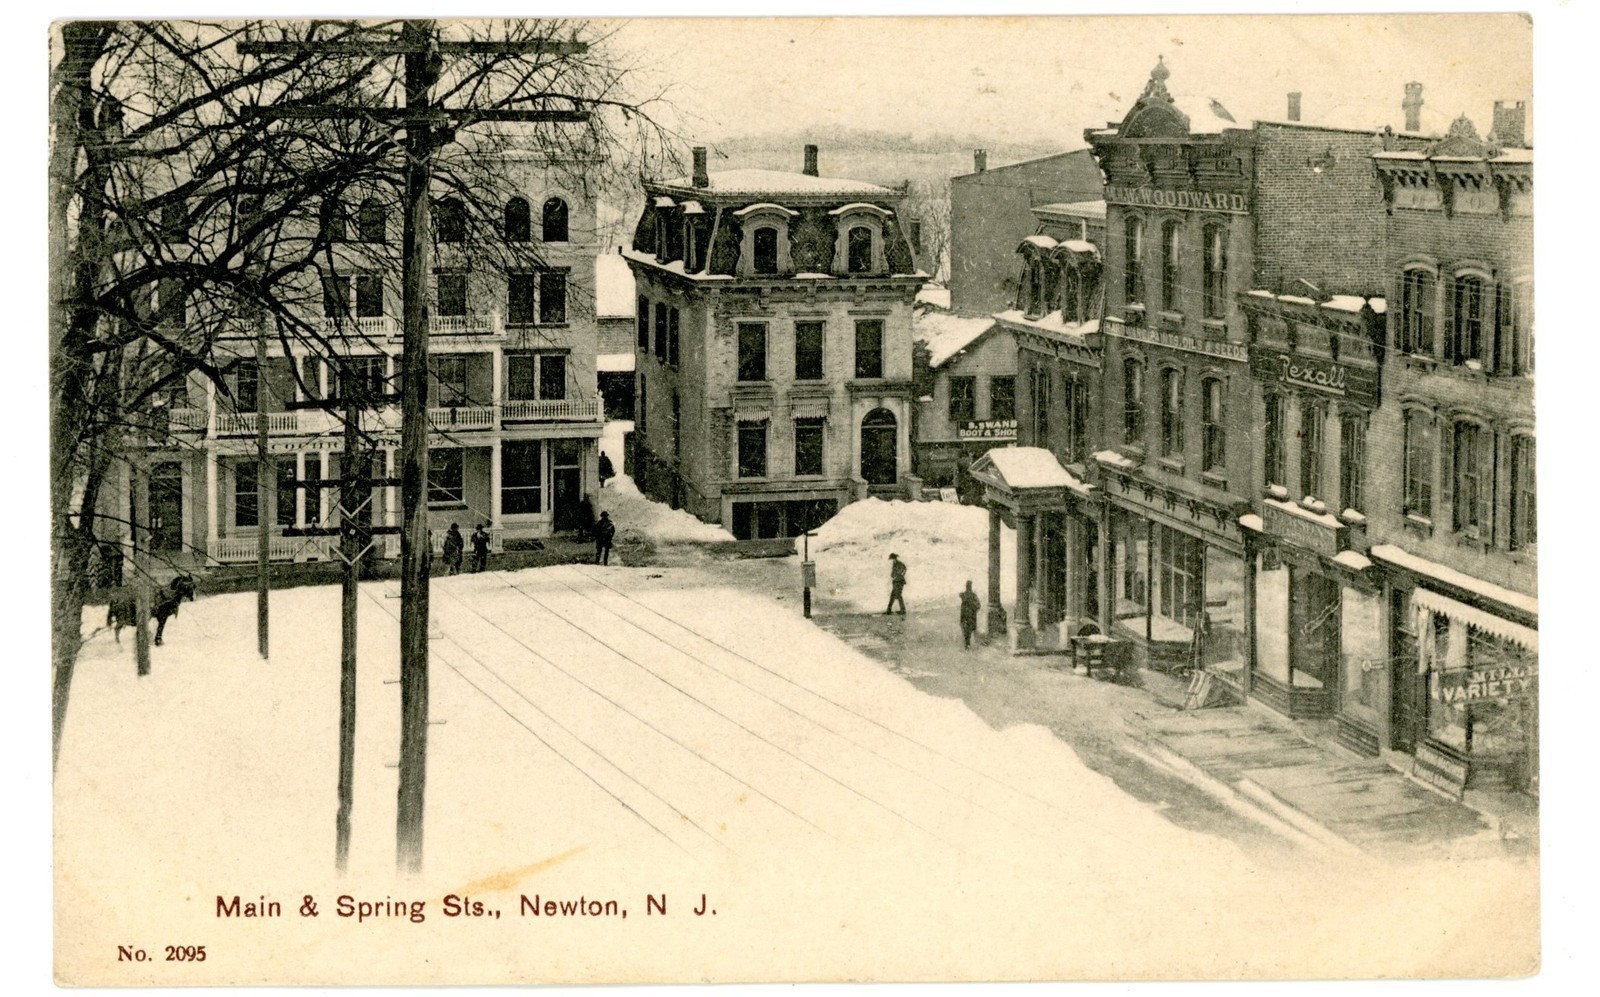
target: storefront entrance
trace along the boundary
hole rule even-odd
[[[557,439],[549,442],[552,471],[552,506],[553,528],[558,531],[586,528],[590,524],[582,522],[585,511],[583,501],[581,477],[581,441],[568,439]]]

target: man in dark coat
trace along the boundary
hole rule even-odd
[[[615,472],[613,464],[608,455],[602,451],[599,456],[598,461],[598,475],[601,487],[604,488],[609,479],[615,476]]]
[[[615,532],[615,525],[611,520],[607,511],[601,511],[599,520],[595,523],[594,530],[596,553],[595,564],[608,565],[609,561],[609,554],[613,544]]]
[[[974,590],[972,581],[968,580],[966,584],[966,589],[960,594],[960,625],[964,648],[970,648],[972,637],[976,630],[979,612],[981,605],[980,601]]]
[[[451,523],[443,542],[443,558],[446,575],[453,575],[459,573],[463,562],[464,546],[464,540],[456,523]]]
[[[471,540],[473,551],[473,572],[483,572],[486,568],[490,544],[490,537],[485,528],[484,524],[480,523],[472,535]]]
[[[906,610],[903,595],[907,572],[905,563],[898,558],[897,554],[892,553],[888,556],[891,563],[891,591],[888,605],[883,615],[889,615],[895,611],[895,604],[899,604],[899,615],[905,616]]]

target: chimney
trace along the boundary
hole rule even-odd
[[[1402,108],[1405,114],[1404,125],[1404,131],[1412,133],[1421,132],[1420,112],[1423,105],[1422,94],[1423,86],[1419,81],[1405,84],[1405,97],[1402,103]]]
[[[707,165],[707,149],[703,147],[693,147],[693,166],[692,185],[697,188],[705,188],[709,186],[709,179]]]
[[[974,152],[974,160],[975,172],[981,173],[986,171],[987,167],[987,154],[985,149],[976,149]]]
[[[1290,92],[1287,96],[1287,117],[1290,122],[1299,122],[1301,119],[1301,92]]]
[[[1525,146],[1526,108],[1524,101],[1518,101],[1513,104],[1503,101],[1496,101],[1494,105],[1492,133],[1500,146],[1519,148]]]
[[[804,148],[804,163],[803,174],[814,177],[819,176],[818,161],[818,146],[814,144],[806,144]]]

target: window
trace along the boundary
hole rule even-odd
[[[1030,402],[1032,417],[1032,436],[1031,445],[1042,447],[1048,445],[1049,429],[1049,415],[1052,402],[1051,395],[1052,380],[1048,368],[1041,364],[1036,364],[1030,367]]]
[[[674,366],[678,365],[680,357],[680,310],[674,306],[668,312],[667,353],[667,363]]]
[[[636,406],[636,429],[643,434],[646,430],[648,413],[647,396],[647,379],[641,371],[638,377],[638,390]]]
[[[1158,614],[1190,627],[1196,623],[1199,614],[1201,566],[1204,550],[1202,541],[1165,526],[1158,526],[1155,537],[1158,549],[1157,574],[1156,580],[1159,591]]]
[[[1064,451],[1069,462],[1083,460],[1088,450],[1087,417],[1089,396],[1086,381],[1074,375],[1064,378],[1065,403],[1068,419],[1068,437]]]
[[[1181,457],[1184,447],[1182,405],[1182,372],[1176,369],[1167,369],[1162,372],[1162,403],[1161,414],[1162,454],[1169,457]]]
[[[332,318],[343,318],[349,315],[351,288],[351,281],[347,275],[333,274],[325,274],[322,279],[323,299],[323,311],[325,316]]]
[[[1161,230],[1161,299],[1163,311],[1175,311],[1179,310],[1180,251],[1180,223],[1173,219],[1164,223]]]
[[[1219,379],[1212,378],[1202,381],[1203,420],[1202,425],[1202,470],[1210,472],[1224,472],[1226,463],[1226,432],[1223,382]]]
[[[1323,471],[1326,410],[1324,403],[1315,401],[1304,401],[1301,407],[1300,492],[1302,496],[1325,497]]]
[[[567,286],[567,273],[556,271],[544,271],[539,274],[539,321],[544,324],[564,324],[567,320],[566,308]]]
[[[1454,280],[1453,299],[1451,349],[1452,364],[1462,365],[1470,362],[1482,366],[1484,361],[1484,313],[1486,305],[1486,286],[1483,278],[1473,275],[1463,275]]]
[[[641,351],[648,352],[650,348],[650,302],[646,297],[640,296],[637,300],[637,348]]]
[[[546,242],[567,242],[569,237],[568,220],[568,207],[565,201],[557,197],[551,197],[544,203],[542,211],[542,239]]]
[[[958,427],[962,424],[975,419],[975,387],[976,379],[972,376],[952,376],[949,380],[949,399],[948,410],[950,422]]]
[[[347,221],[345,207],[341,199],[336,196],[324,196],[319,204],[319,226],[321,239],[331,242],[342,242],[348,238]]]
[[[1532,335],[1532,312],[1533,296],[1530,281],[1503,286],[1500,303],[1503,319],[1499,340],[1501,353],[1500,369],[1512,375],[1525,376],[1534,373],[1534,361]]]
[[[535,514],[543,512],[541,487],[542,481],[541,454],[542,440],[506,441],[502,444],[501,459],[501,512],[508,515]]]
[[[795,475],[800,476],[821,476],[824,472],[823,450],[824,442],[824,420],[820,418],[796,418],[794,422],[795,445],[794,453]]]
[[[530,273],[514,273],[507,276],[508,312],[507,320],[510,324],[523,325],[535,324],[537,317],[537,275]]]
[[[770,226],[763,226],[755,229],[752,238],[754,256],[753,261],[753,269],[756,274],[778,274],[778,230]]]
[[[668,310],[666,304],[657,302],[655,306],[654,345],[654,354],[658,361],[665,362],[667,357]]]
[[[256,411],[258,404],[258,393],[260,386],[260,372],[255,359],[245,359],[240,361],[234,371],[232,387],[235,411],[242,412]]]
[[[1136,216],[1125,219],[1123,244],[1124,266],[1124,296],[1127,303],[1141,303],[1144,298],[1143,257],[1144,221]]]
[[[333,392],[335,397],[354,397],[359,400],[375,399],[383,394],[387,383],[385,368],[387,360],[382,356],[346,356],[340,368],[335,368],[336,385]]]
[[[855,378],[870,379],[883,377],[883,346],[884,324],[881,319],[856,320],[855,327]]]
[[[381,202],[375,197],[368,197],[362,201],[358,209],[357,228],[360,241],[370,243],[386,243],[386,212]]]
[[[463,243],[466,237],[466,216],[464,204],[457,198],[451,197],[440,200],[436,208],[434,222],[437,241],[441,243]]]
[[[767,473],[767,423],[763,421],[750,421],[738,423],[738,477],[765,477]]]
[[[508,242],[517,243],[528,243],[531,239],[531,208],[529,202],[520,196],[510,198],[506,205],[504,214],[505,236]]]
[[[539,395],[542,400],[561,400],[566,398],[566,380],[567,358],[564,354],[542,354],[539,359]]]
[[[457,407],[469,404],[466,357],[459,355],[438,355],[429,357],[429,364],[431,381],[429,392],[431,398],[439,407]]]
[[[804,321],[795,323],[795,380],[815,381],[823,379],[823,354],[824,324],[819,321]]]
[[[1124,439],[1126,443],[1142,445],[1145,432],[1144,368],[1138,361],[1129,359],[1124,362],[1123,371],[1123,391]]]
[[[258,474],[257,464],[249,461],[242,461],[234,465],[234,522],[237,527],[250,527],[259,525],[259,506],[257,490]]]
[[[357,274],[355,291],[356,297],[356,315],[360,318],[372,318],[381,317],[384,313],[384,298],[382,278],[381,274],[374,272]]]
[[[766,325],[762,323],[739,323],[737,332],[738,344],[738,380],[742,382],[758,382],[766,380]]]
[[[159,281],[157,299],[158,317],[161,324],[181,326],[185,325],[187,317],[186,304],[186,296],[182,281],[174,278]]]
[[[1286,420],[1286,400],[1283,396],[1270,394],[1265,397],[1264,430],[1264,470],[1267,484],[1283,485],[1287,483],[1285,438]]]
[[[1076,323],[1084,321],[1080,298],[1081,279],[1076,267],[1068,266],[1063,269],[1061,277],[1061,290],[1060,294],[1062,318],[1063,323]]]
[[[1203,272],[1204,317],[1208,319],[1221,319],[1226,316],[1227,300],[1227,282],[1226,229],[1221,223],[1205,226],[1203,233],[1204,248]]]
[[[1427,270],[1413,269],[1405,272],[1402,282],[1399,349],[1405,353],[1429,356],[1434,353],[1435,284],[1433,274]]]
[[[1347,413],[1341,418],[1340,433],[1340,504],[1342,509],[1362,510],[1364,506],[1364,467],[1366,456],[1366,417],[1358,413]]]
[[[847,269],[849,273],[869,273],[873,268],[873,234],[871,228],[864,226],[853,226],[847,232]]]
[[[1473,423],[1461,422],[1454,426],[1453,455],[1454,474],[1453,503],[1453,529],[1477,537],[1481,526],[1481,512],[1484,495],[1482,437],[1480,427]]]
[[[1512,438],[1511,453],[1511,495],[1509,547],[1514,550],[1533,546],[1536,542],[1536,497],[1535,442],[1534,437],[1518,435]]]
[[[275,524],[282,527],[290,527],[296,525],[298,487],[296,481],[296,468],[293,461],[278,461],[275,466],[276,487]]]
[[[430,505],[465,505],[463,451],[459,448],[441,448],[429,450],[428,501]]]
[[[990,418],[994,420],[1012,420],[1016,419],[1015,396],[1015,376],[997,376],[990,377]]]
[[[1432,492],[1436,446],[1431,416],[1421,411],[1406,412],[1404,445],[1405,481],[1403,513],[1430,520],[1432,515]]]
[[[438,314],[442,316],[465,316],[467,312],[467,273],[442,273],[437,275]]]
[[[537,386],[537,354],[510,354],[507,358],[507,399],[512,400],[533,400],[538,397]]]

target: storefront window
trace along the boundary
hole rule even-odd
[[[1205,550],[1203,661],[1206,668],[1225,673],[1236,681],[1243,670],[1246,653],[1246,627],[1244,593],[1244,560],[1238,555],[1209,545]]]
[[[1342,691],[1341,711],[1373,724],[1379,723],[1380,711],[1385,703],[1384,690],[1386,663],[1380,625],[1380,600],[1377,594],[1346,587],[1342,592],[1341,619],[1340,623]]]
[[[1289,569],[1275,551],[1267,550],[1258,555],[1256,567],[1256,670],[1260,674],[1285,684],[1289,682],[1289,652],[1288,629],[1289,595]]]
[[[1151,636],[1153,640],[1172,641],[1189,641],[1200,614],[1201,557],[1203,546],[1199,540],[1165,526],[1158,526],[1156,530],[1157,550],[1157,612],[1154,617]]]
[[[1474,781],[1525,788],[1531,778],[1531,758],[1536,736],[1537,665],[1535,656],[1512,643],[1442,614],[1433,614],[1424,639],[1432,639],[1431,667],[1428,678],[1428,736],[1470,757]]]
[[[1115,511],[1112,518],[1113,544],[1113,568],[1112,589],[1114,616],[1122,624],[1142,636],[1144,632],[1144,620],[1148,611],[1148,545],[1145,522],[1124,512]]]

